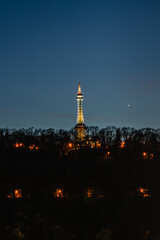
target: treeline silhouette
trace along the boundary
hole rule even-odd
[[[95,195],[102,195],[106,197],[113,197],[136,196],[138,188],[143,187],[148,189],[149,193],[152,197],[159,198],[159,190],[154,186],[159,182],[160,150],[160,129],[156,129],[146,128],[137,130],[132,128],[123,128],[109,127],[99,130],[98,127],[87,127],[87,133],[86,140],[82,142],[75,141],[75,133],[74,128],[68,131],[64,130],[45,129],[33,129],[35,128],[17,130],[13,129],[0,129],[0,164],[1,188],[1,197],[6,195],[13,188],[22,188],[25,193],[31,196],[51,196],[57,188],[62,188],[68,197],[83,197],[88,188],[94,188]],[[72,147],[68,146],[72,143]]]
[[[160,129],[143,128],[143,129],[107,127],[103,129],[96,127],[87,127],[87,132],[86,139],[82,142],[75,141],[76,133],[74,129],[69,130],[39,129],[32,128],[28,129],[0,129],[0,223],[0,239],[4,240],[21,239],[29,240],[34,239],[50,240],[51,239],[62,240],[66,239],[75,240],[103,240],[117,240],[121,239],[125,240],[132,239],[142,240],[149,239],[157,240],[160,236],[160,223],[159,219],[160,211],[159,205],[160,195],[159,185],[160,179]],[[15,199],[14,193],[15,189],[21,190],[22,198]]]

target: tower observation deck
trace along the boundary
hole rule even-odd
[[[86,134],[86,128],[84,123],[83,108],[83,95],[82,95],[80,83],[78,85],[78,92],[76,97],[77,101],[77,123],[75,127],[75,128],[77,135],[77,139],[80,141],[84,140],[84,138]]]

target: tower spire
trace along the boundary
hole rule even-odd
[[[81,89],[80,82],[78,84],[78,93],[81,93]]]

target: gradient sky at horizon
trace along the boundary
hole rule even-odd
[[[126,126],[138,128],[149,127],[160,128],[160,20],[160,1],[124,0],[78,0],[51,0],[39,0],[9,1],[0,1],[0,110],[0,127],[19,128],[26,128],[33,127],[40,128],[71,129],[76,123],[76,114],[77,110],[76,95],[78,87],[80,81],[84,98],[84,117],[86,125],[103,127],[110,126],[122,127]]]

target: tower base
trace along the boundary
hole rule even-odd
[[[85,140],[86,134],[86,128],[85,124],[76,124],[75,128],[76,134],[76,140],[81,141]]]

